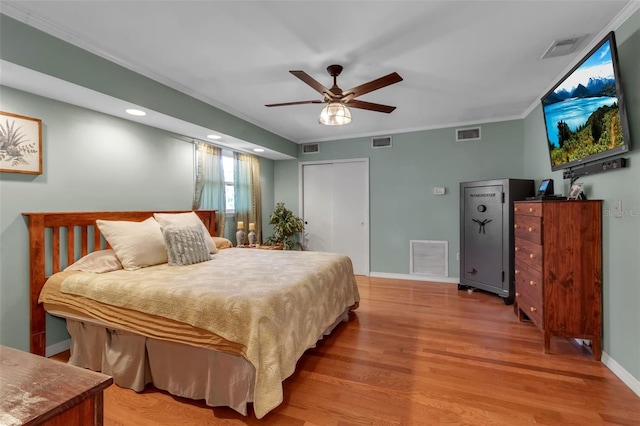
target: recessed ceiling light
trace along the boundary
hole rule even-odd
[[[127,109],[126,112],[131,115],[138,116],[145,116],[146,114],[146,112],[136,109]]]
[[[264,149],[260,148],[254,148],[253,151],[256,152],[264,152]]]
[[[213,134],[209,134],[211,135],[207,135],[207,138],[217,140],[222,138],[221,136]]]

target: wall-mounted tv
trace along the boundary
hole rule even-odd
[[[630,149],[630,137],[621,84],[616,44],[614,33],[612,31],[601,41],[565,76],[546,94],[541,98],[552,171],[569,168],[626,152]]]

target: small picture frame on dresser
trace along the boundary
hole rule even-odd
[[[571,186],[569,194],[567,198],[569,200],[576,200],[583,199],[582,194],[583,188],[583,184],[575,184],[575,183],[571,185]]]

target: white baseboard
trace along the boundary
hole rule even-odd
[[[65,340],[57,343],[46,347],[45,350],[45,355],[46,357],[50,357],[57,354],[65,351],[70,349],[71,343],[71,339],[67,339]]]
[[[632,390],[636,395],[640,396],[640,381],[627,371],[604,351],[601,358],[602,363],[606,366]]]
[[[429,282],[452,283],[459,284],[459,278],[454,278],[428,275],[408,274],[387,273],[383,272],[370,272],[370,277],[383,278],[398,279],[402,280],[425,281]]]

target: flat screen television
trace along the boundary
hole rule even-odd
[[[600,42],[567,74],[547,93],[541,99],[552,171],[565,169],[599,160],[626,152],[630,149],[630,137],[621,83],[617,51],[614,32],[611,32]]]

